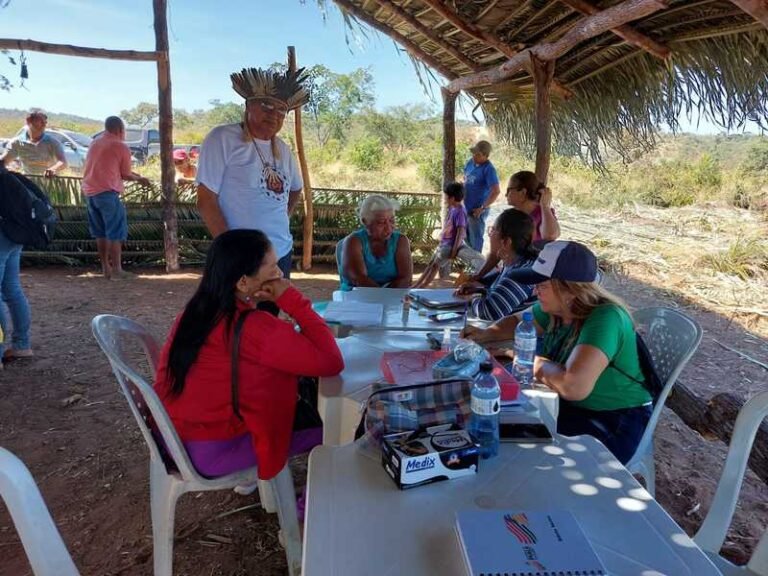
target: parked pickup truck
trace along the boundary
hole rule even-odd
[[[160,153],[160,137],[159,130],[152,128],[144,128],[127,126],[125,132],[125,142],[131,150],[133,156],[141,164],[145,163],[149,158]],[[93,135],[94,140],[104,132],[102,131]]]

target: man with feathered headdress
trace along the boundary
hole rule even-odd
[[[278,263],[285,277],[289,277],[293,242],[289,227],[289,215],[300,198],[303,182],[298,164],[287,144],[277,136],[288,111],[298,108],[308,101],[310,95],[303,85],[306,78],[303,70],[280,72],[255,68],[248,68],[231,75],[233,89],[246,100],[243,123],[218,126],[211,131],[204,141],[199,159],[197,176],[198,190],[197,206],[206,225],[214,237],[229,229],[241,228],[262,230],[269,238],[279,259]]]

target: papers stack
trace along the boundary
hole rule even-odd
[[[333,301],[328,303],[323,315],[326,322],[339,324],[354,327],[380,326],[382,324],[384,309],[383,304],[350,301],[338,302]]]

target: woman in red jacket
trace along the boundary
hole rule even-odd
[[[161,353],[155,387],[196,469],[205,476],[214,477],[257,465],[260,479],[271,479],[283,468],[289,455],[307,450],[321,441],[321,429],[312,429],[313,438],[300,437],[302,432],[292,433],[297,397],[297,376],[333,376],[343,370],[343,359],[332,334],[321,317],[312,310],[310,301],[282,277],[274,250],[266,236],[258,230],[230,230],[218,236],[210,246],[201,284],[176,321]],[[234,327],[239,315],[253,309],[244,322],[240,338],[238,391],[240,419],[233,411],[231,382],[231,350]],[[272,303],[294,319],[301,331],[296,331],[294,325],[256,307],[260,303]]]

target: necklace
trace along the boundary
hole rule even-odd
[[[254,139],[252,141],[263,166],[262,171],[263,176],[268,189],[278,194],[283,193],[283,181],[279,174],[273,165],[274,159],[274,153],[273,156],[273,162],[268,162]]]

